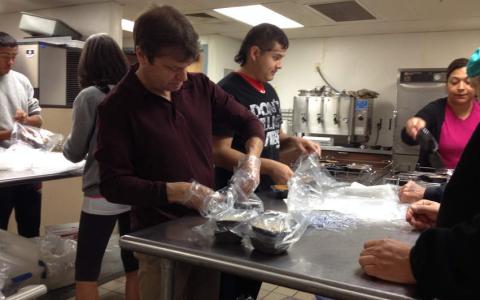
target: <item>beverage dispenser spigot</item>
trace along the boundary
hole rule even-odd
[[[337,114],[333,114],[333,121],[335,125],[338,125],[339,123],[339,121],[337,117]]]
[[[301,120],[303,123],[307,123],[308,120],[307,119],[306,113],[302,113],[301,116]]]
[[[323,118],[323,114],[319,113],[318,115],[317,113],[317,123],[319,123],[319,124],[324,122]]]

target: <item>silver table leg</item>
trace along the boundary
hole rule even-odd
[[[164,300],[173,300],[174,298],[174,268],[175,264],[173,260],[167,259],[162,259],[162,264],[163,270],[161,280],[161,299]]]

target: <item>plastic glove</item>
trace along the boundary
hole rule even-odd
[[[201,211],[205,205],[206,199],[211,195],[215,193],[214,190],[195,181],[193,181],[190,185],[189,189],[185,193],[185,195],[181,204],[188,207]]]
[[[210,188],[203,185],[195,181],[191,183],[190,188],[187,192],[187,194],[184,199],[183,205],[196,209],[202,216],[211,218],[224,211],[233,207],[233,202],[234,196],[233,192],[229,189],[220,190],[216,192]]]
[[[207,197],[204,203],[204,206],[200,213],[202,216],[215,219],[220,214],[224,212],[233,208],[236,197],[237,199],[236,192],[232,188],[228,187],[217,191]]]
[[[261,162],[259,158],[255,156],[249,155],[240,160],[238,166],[233,175],[231,179],[231,185],[234,190],[241,194],[242,193],[247,197],[252,194],[260,183],[260,166]]]

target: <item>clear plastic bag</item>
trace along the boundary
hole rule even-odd
[[[247,197],[246,198],[243,194],[241,198],[237,196],[234,200],[233,208],[238,209],[249,210],[253,210],[258,212],[262,212],[264,211],[264,207],[263,202],[256,194],[252,194]],[[237,195],[239,194],[238,192]]]
[[[287,202],[288,211],[298,211],[296,210],[312,211],[322,203],[328,194],[337,189],[349,185],[346,183],[340,183],[335,180],[326,169],[322,168],[317,155],[308,155],[300,158],[297,163],[298,166],[288,183],[289,188]]]
[[[42,265],[38,248],[33,240],[24,238],[0,229],[0,291],[5,294],[10,294],[14,292],[19,288],[31,284],[36,284],[41,282],[42,278],[45,274],[45,269]]]
[[[362,220],[372,222],[381,222],[386,221],[401,224],[405,223],[405,216],[407,205],[400,203],[398,197],[397,191],[395,186],[386,184],[385,185],[365,186],[358,183],[353,183],[337,182],[318,162],[315,156],[308,156],[302,158],[299,163],[299,167],[289,182],[289,192],[287,202],[289,212],[298,211],[303,211],[307,214],[318,210],[325,211],[335,211],[344,215],[345,218]],[[313,221],[312,217],[308,218]]]
[[[35,127],[21,124],[15,121],[14,124],[11,135],[11,140],[12,144],[19,143],[25,143],[31,146],[35,149],[41,149],[47,151],[52,151],[56,146],[61,146],[63,139],[63,135],[49,131],[45,129]]]
[[[22,142],[13,144],[7,149],[0,148],[0,170],[21,171],[32,170],[36,171],[37,170],[43,174],[47,174],[51,172],[61,172],[71,170],[79,169],[83,166],[85,162],[73,163],[65,159],[61,153],[55,152],[48,152],[41,149],[35,149],[31,146]]]
[[[62,278],[65,274],[74,269],[74,265],[76,253],[76,241],[69,239],[63,239],[56,235],[47,233],[46,236],[37,239],[38,248],[39,248],[43,262],[46,267],[46,279],[58,278]]]
[[[67,286],[74,283],[74,267],[76,252],[76,241],[69,239],[64,239],[57,235],[50,233],[43,237],[29,239],[15,235],[6,231],[0,230],[0,300],[3,292],[9,295],[15,292],[20,288],[27,285],[36,284],[45,284],[49,290]],[[121,264],[120,249],[118,242],[118,235],[112,235],[106,249],[102,263],[100,278],[116,274],[122,270]]]
[[[40,155],[39,154],[40,151],[34,149],[29,145],[22,143],[17,143],[12,145],[7,149],[0,152],[0,170],[23,171],[31,169],[33,166],[35,161],[38,161]]]
[[[4,262],[0,260],[0,300],[6,299],[2,291],[4,289],[6,282],[8,279],[7,270],[8,272],[8,265]]]
[[[324,210],[322,211],[315,211],[311,212],[308,216],[309,220],[309,226],[318,229],[323,229],[335,231],[338,231],[346,229],[355,229],[357,224],[356,220],[345,215],[335,211],[330,211]]]

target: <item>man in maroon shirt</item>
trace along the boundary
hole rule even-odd
[[[202,74],[187,73],[186,69],[199,55],[198,36],[187,19],[171,6],[154,7],[142,14],[135,22],[134,35],[136,54],[140,65],[134,66],[99,107],[98,146],[95,156],[99,163],[102,194],[108,201],[132,205],[133,226],[137,229],[152,226],[173,219],[188,215],[195,215],[203,208],[204,198],[194,193],[192,186],[201,190],[204,195],[211,194],[213,185],[212,128],[214,122],[220,122],[239,132],[246,140],[246,154],[240,167],[251,173],[251,178],[259,178],[258,168],[250,169],[248,162],[257,161],[262,150],[264,137],[262,125],[255,116]],[[219,272],[182,263],[175,262],[175,299],[217,299]],[[161,299],[161,273],[165,264],[162,259],[137,253],[139,260],[139,279],[142,299]]]

